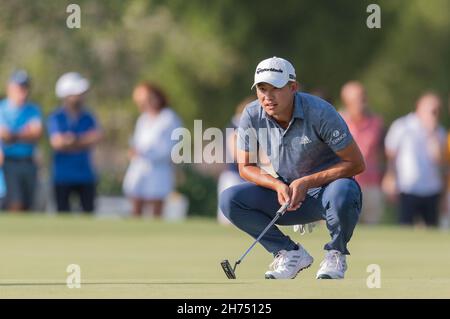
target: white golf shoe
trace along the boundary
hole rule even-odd
[[[278,253],[273,262],[269,266],[270,270],[265,273],[265,279],[294,279],[300,271],[309,267],[310,267],[313,262],[313,258],[301,245],[297,244],[299,248],[298,250],[293,250],[289,251],[283,250]]]
[[[319,279],[343,279],[345,272],[347,269],[346,256],[340,252],[336,250],[331,250],[326,253],[324,260],[321,263],[316,278]]]

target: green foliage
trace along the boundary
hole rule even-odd
[[[99,182],[97,186],[97,191],[99,194],[111,196],[119,196],[123,195],[122,186],[122,176],[115,174],[102,173],[99,177]]]
[[[440,93],[444,101],[444,123],[449,124],[448,112],[446,110],[445,103],[449,96],[449,81],[450,67],[449,63],[450,49],[450,22],[449,18],[450,2],[444,0],[428,1],[412,0],[397,8],[399,12],[395,23],[382,45],[378,48],[377,52],[362,71],[361,76],[367,84],[371,100],[375,108],[386,118],[388,123],[397,117],[413,110],[415,101],[422,92],[431,89]]]
[[[319,86],[327,89],[336,101],[339,96],[340,85],[350,79],[362,79],[368,86],[373,107],[390,121],[411,109],[414,100],[423,89],[432,88],[444,95],[448,94],[449,78],[449,2],[445,0],[378,1],[382,11],[382,29],[370,29],[366,28],[366,6],[374,1],[284,1],[273,8],[273,2],[252,0],[246,1],[184,1],[178,0],[78,1],[82,11],[81,29],[69,29],[65,26],[69,1],[18,1],[3,1],[0,14],[0,75],[4,80],[14,67],[28,68],[35,79],[33,98],[41,103],[47,113],[58,103],[54,95],[54,84],[58,76],[69,70],[80,71],[92,80],[91,103],[100,109],[110,109],[109,101],[116,101],[116,105],[129,104],[131,90],[138,81],[145,79],[155,81],[168,91],[172,106],[179,112],[188,128],[192,127],[193,119],[201,118],[209,125],[220,127],[226,123],[236,104],[241,98],[248,95],[254,68],[259,60],[273,55],[284,56],[296,65],[300,82],[306,91]]]
[[[280,2],[253,0],[230,0],[226,1],[180,0],[77,1],[81,8],[81,29],[67,29],[66,24],[66,6],[73,1],[56,1],[2,0],[0,14],[0,79],[6,79],[14,68],[27,68],[34,79],[32,99],[41,104],[47,115],[58,103],[53,91],[56,80],[65,71],[79,71],[92,80],[89,103],[98,115],[107,137],[100,148],[104,155],[99,164],[102,174],[112,175],[106,179],[115,181],[122,176],[127,166],[126,153],[128,139],[132,132],[137,111],[131,100],[131,90],[140,80],[154,81],[167,91],[171,105],[181,116],[187,128],[192,129],[194,119],[203,119],[203,126],[223,127],[229,120],[237,103],[244,97],[249,95],[255,66],[261,59],[276,55],[290,59],[296,67],[302,89],[308,91],[316,87],[325,88],[339,107],[339,89],[346,80],[358,79],[367,85],[371,107],[386,119],[386,124],[413,109],[415,99],[426,89],[437,90],[446,102],[449,96],[450,52],[449,0],[380,0],[375,2],[381,6],[381,29],[367,29],[366,22],[368,15],[365,8],[374,1],[285,0]],[[189,171],[187,180],[188,186],[182,186],[191,199],[192,213],[201,213],[202,207],[215,210],[212,181]],[[448,113],[444,112],[443,122],[448,126],[449,120]]]
[[[188,197],[189,203],[189,215],[192,216],[215,217],[217,210],[217,184],[214,178],[194,170],[192,165],[184,165],[180,166],[180,180],[179,185],[176,190]]]

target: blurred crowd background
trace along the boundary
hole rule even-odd
[[[243,105],[253,98],[250,88],[257,62],[274,55],[286,58],[295,65],[301,90],[325,98],[341,112],[365,155],[368,169],[359,179],[365,195],[362,222],[373,224],[384,223],[421,224],[448,227],[449,206],[447,189],[449,108],[450,4],[447,0],[423,0],[375,1],[381,7],[381,29],[369,29],[366,24],[368,5],[374,1],[285,1],[278,3],[259,1],[182,1],[178,0],[76,1],[81,9],[81,29],[69,29],[66,25],[68,1],[2,1],[0,15],[0,120],[4,182],[2,205],[7,211],[96,211],[99,215],[111,211],[145,216],[149,205],[151,214],[177,219],[187,216],[209,216],[225,223],[217,209],[217,192],[239,181],[234,164],[181,164],[173,167],[165,160],[172,143],[167,132],[181,125],[192,131],[195,119],[201,119],[204,127],[235,127]],[[70,205],[71,194],[79,196],[79,200]]]

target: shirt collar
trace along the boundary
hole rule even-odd
[[[294,108],[293,117],[295,118],[304,119],[304,115],[301,96],[299,92],[297,92],[294,97]]]

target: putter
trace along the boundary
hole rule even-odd
[[[228,278],[229,279],[236,279],[236,273],[235,273],[237,265],[238,265],[242,262],[245,257],[253,248],[265,234],[268,230],[269,228],[273,226],[278,219],[285,213],[290,204],[289,202],[288,202],[281,206],[281,207],[277,212],[274,218],[273,219],[267,226],[253,243],[241,257],[235,263],[233,268],[230,263],[227,259],[222,261],[221,264],[223,270]]]

